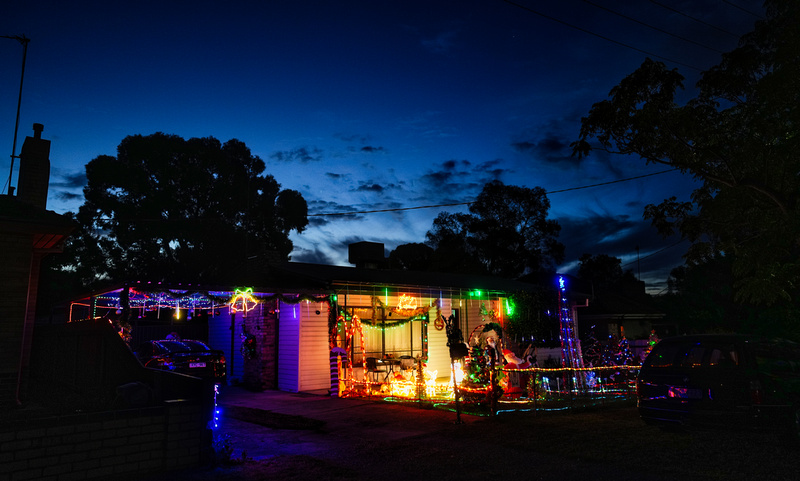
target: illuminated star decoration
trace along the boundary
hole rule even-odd
[[[229,302],[231,312],[235,312],[242,311],[246,313],[254,308],[258,304],[258,300],[253,295],[253,288],[247,288],[243,290],[236,289],[233,296]]]

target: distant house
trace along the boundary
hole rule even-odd
[[[602,341],[611,337],[620,338],[624,335],[631,344],[635,355],[639,355],[646,347],[648,338],[653,331],[660,338],[678,334],[677,326],[665,320],[666,313],[656,306],[652,297],[645,292],[645,283],[640,281],[630,281],[612,287],[599,289],[588,297],[587,305],[578,309],[581,338],[585,339],[592,330],[596,339]]]

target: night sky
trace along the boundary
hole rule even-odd
[[[550,217],[558,220],[567,257],[561,271],[572,274],[582,253],[614,255],[647,282],[649,292],[661,292],[670,270],[681,263],[688,244],[661,238],[642,216],[644,206],[672,196],[687,200],[693,181],[674,171],[598,186],[667,170],[639,159],[593,153],[587,160],[570,157],[569,143],[577,139],[581,117],[649,55],[685,75],[688,98],[700,72],[716,64],[764,12],[758,1],[748,0],[581,1],[488,0],[476,1],[207,1],[192,1],[80,2],[49,1],[9,2],[2,8],[0,35],[24,35],[29,38],[17,154],[34,121],[45,125],[43,137],[52,141],[48,208],[57,212],[76,211],[83,201],[84,165],[99,155],[115,155],[117,145],[127,135],[162,132],[187,138],[212,136],[222,141],[238,138],[267,163],[267,171],[285,188],[299,190],[309,203],[310,227],[294,237],[293,261],[347,265],[347,243],[364,240],[384,243],[388,252],[400,244],[423,241],[438,212],[464,212],[486,182],[497,179],[509,185],[540,186],[549,192]],[[6,193],[23,54],[20,42],[0,38],[0,180]],[[444,204],[455,206],[373,213],[362,212]],[[318,215],[351,212],[347,217]],[[17,162],[11,184],[16,187]]]

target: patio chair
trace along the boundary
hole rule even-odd
[[[384,373],[384,381],[388,375],[388,371],[386,366],[382,365],[378,366],[378,359],[374,357],[366,357],[366,368],[373,381],[378,381],[378,373]]]
[[[406,355],[402,355],[404,356],[400,356],[400,363],[399,365],[401,370],[405,370],[412,369],[414,368],[416,363],[413,357]]]

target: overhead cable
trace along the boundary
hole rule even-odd
[[[588,0],[581,0],[597,8],[608,12],[659,32],[698,46],[705,48],[720,54],[725,53],[718,49],[684,37],[636,19],[627,15],[603,6]]]
[[[531,8],[509,0],[502,0],[504,2],[542,17],[580,31],[594,36],[623,47],[628,48],[653,57],[657,58],[701,72],[704,70],[695,66],[644,50],[626,43],[618,41],[589,30],[572,24]]]
[[[473,201],[466,202],[406,207],[344,212],[309,214],[306,217],[339,216],[343,216],[360,214],[379,213],[404,211],[421,209],[445,207],[469,205],[475,202]],[[546,194],[554,194],[596,187],[634,180],[675,171],[680,169],[675,168],[648,174],[599,183],[562,189],[551,191],[545,191]]]
[[[735,38],[739,38],[741,36],[720,27],[707,22],[687,14],[672,7],[664,4],[660,2],[654,0],[650,0],[650,2],[663,8],[671,11],[678,14],[709,27]]]

